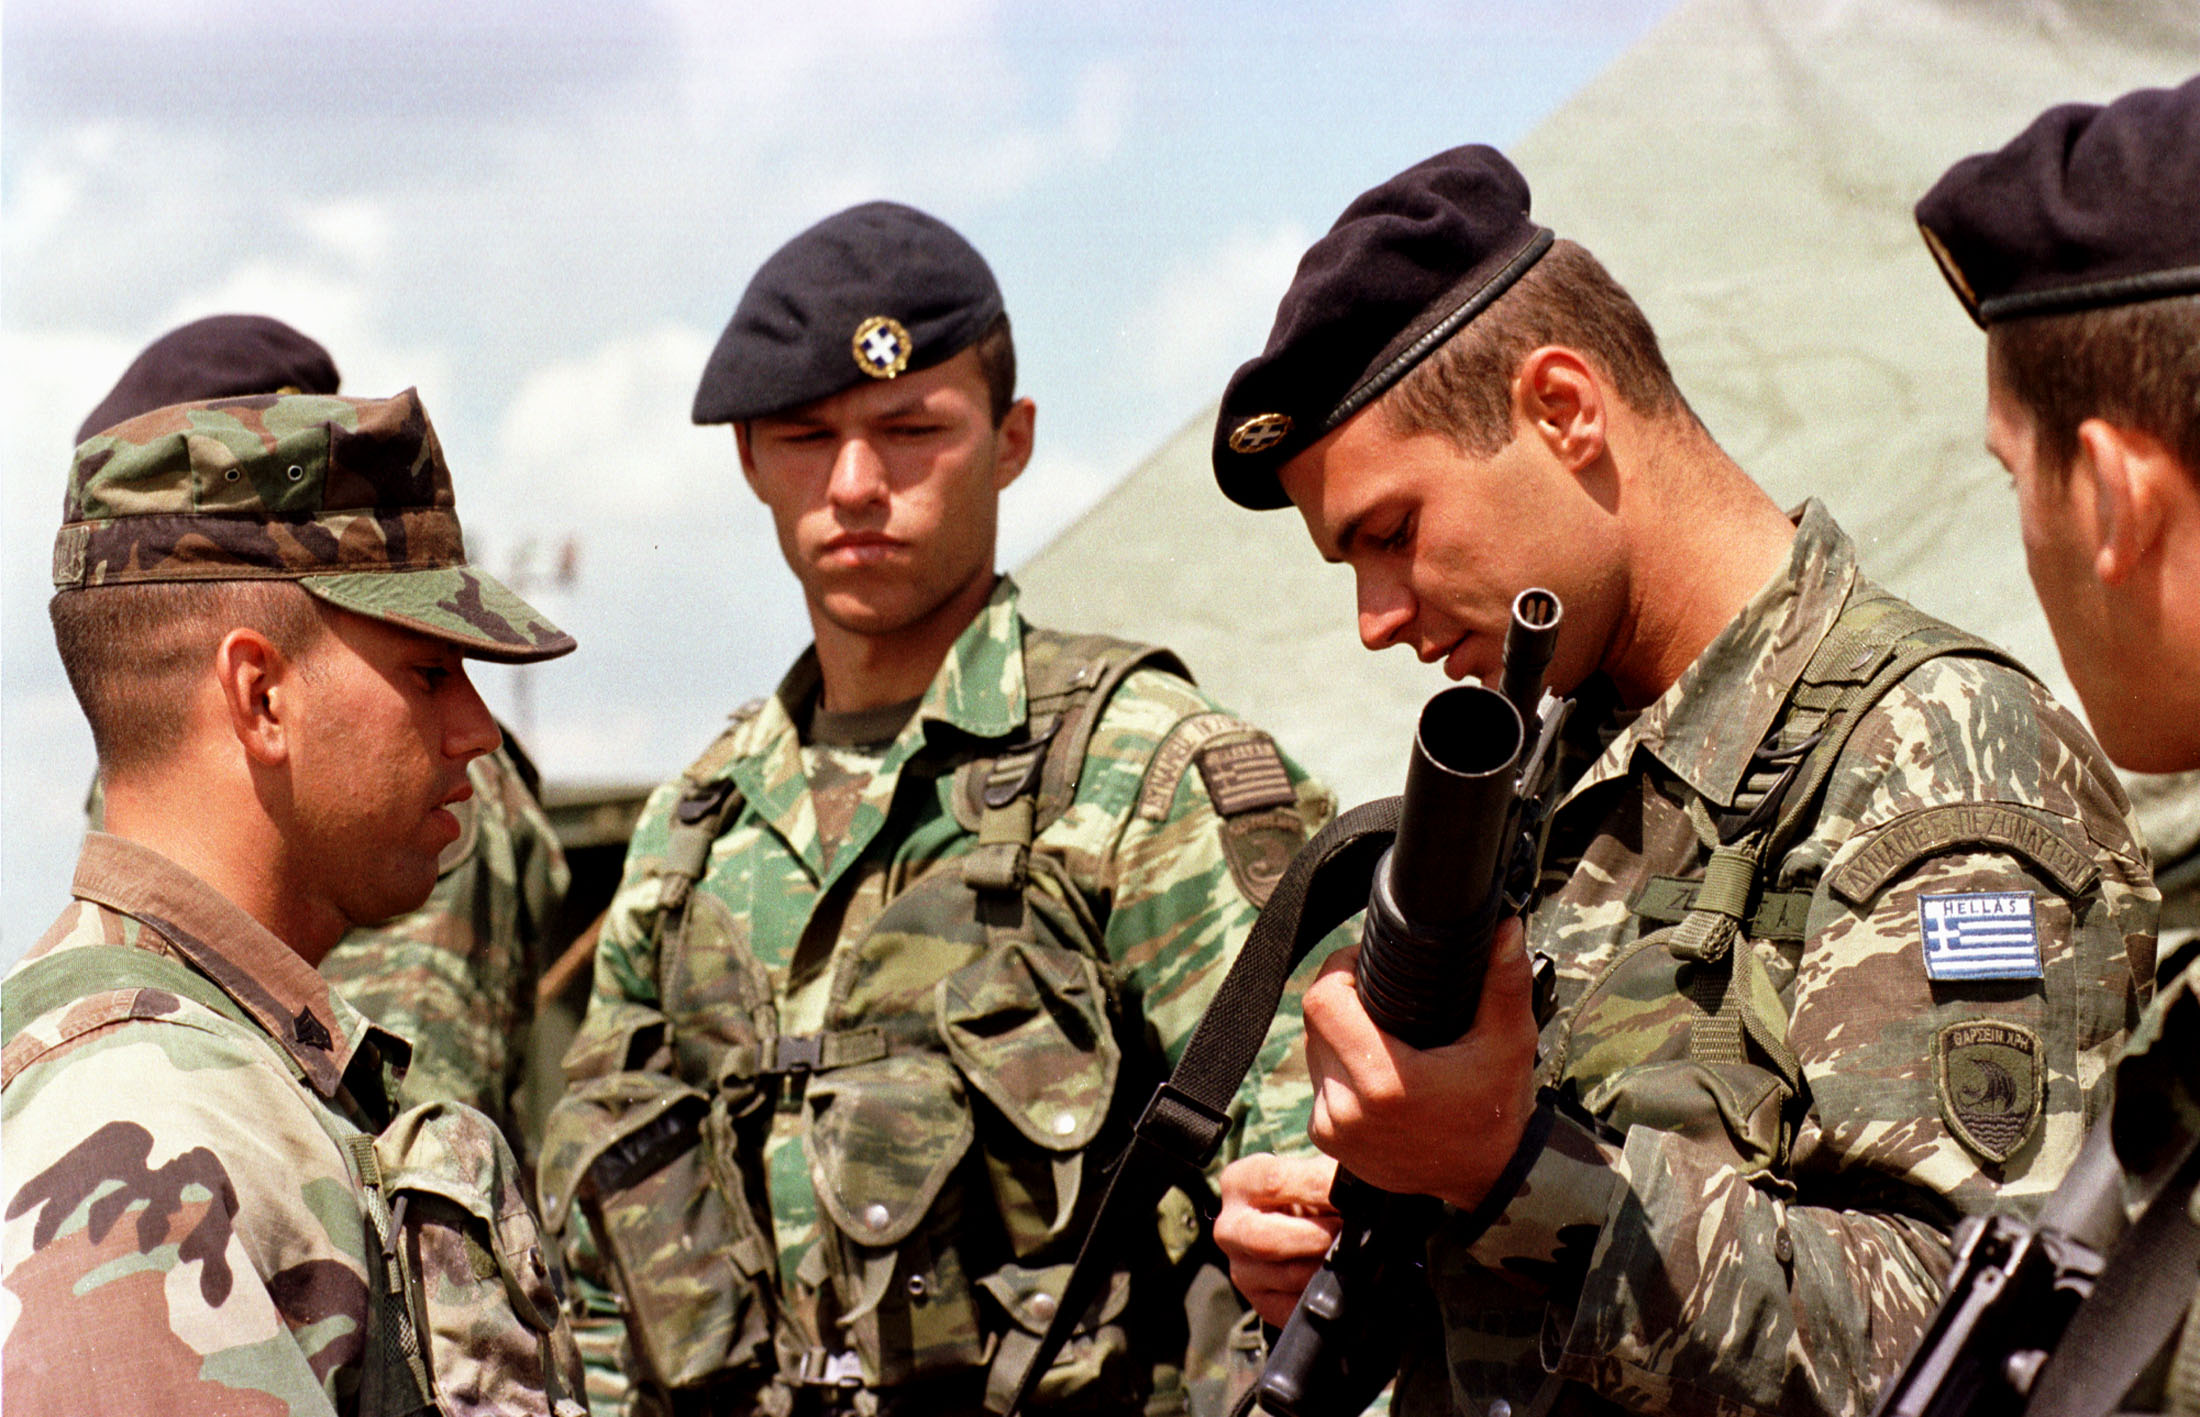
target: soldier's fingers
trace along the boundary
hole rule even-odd
[[[1217,1218],[1214,1232],[1217,1244],[1234,1260],[1268,1264],[1292,1264],[1318,1260],[1326,1253],[1342,1222],[1333,1212],[1311,1217],[1289,1212],[1265,1212],[1245,1207],[1224,1210]]]
[[[1520,918],[1514,917],[1501,922],[1493,937],[1476,1024],[1477,1029],[1486,1020],[1514,1017],[1533,1019],[1533,975],[1525,947],[1525,930]]]
[[[1332,1072],[1342,1068],[1356,1073],[1383,1049],[1383,1038],[1361,1004],[1353,968],[1357,950],[1341,950],[1329,957],[1302,997],[1302,1016],[1308,1041],[1309,1066],[1320,1077],[1317,1058],[1331,1065]]]
[[[1318,1261],[1289,1264],[1272,1264],[1253,1261],[1242,1262],[1233,1258],[1229,1267],[1233,1284],[1264,1321],[1279,1327],[1287,1323],[1300,1295],[1319,1268]]]
[[[1225,1208],[1237,1203],[1264,1211],[1288,1210],[1309,1214],[1329,1213],[1328,1193],[1335,1175],[1335,1162],[1326,1156],[1285,1158],[1269,1153],[1256,1153],[1243,1157],[1226,1167],[1220,1179],[1221,1197]]]

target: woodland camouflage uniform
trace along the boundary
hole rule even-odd
[[[536,981],[547,966],[547,937],[570,877],[561,850],[537,800],[533,769],[507,735],[507,744],[468,765],[475,796],[456,807],[464,832],[444,854],[435,891],[420,910],[380,926],[351,931],[321,963],[350,1003],[414,1045],[413,1065],[406,1075],[406,1099],[462,1101],[493,1118],[522,1157],[532,1150],[511,1107],[528,1061],[524,1044],[534,1013]],[[283,322],[257,315],[213,315],[183,324],[147,345],[77,430],[79,444],[154,409],[200,400],[283,393],[336,394],[342,379],[327,349]],[[90,813],[93,829],[100,825],[102,802],[95,782]]]
[[[2068,1166],[2152,981],[2155,896],[2120,784],[2085,730],[2033,680],[1987,657],[1937,657],[1911,672],[1859,720],[1807,825],[1761,877],[1763,895],[1705,949],[1705,841],[1766,790],[1759,745],[1791,749],[1821,726],[1798,683],[1842,677],[1833,645],[1842,614],[1886,595],[1860,578],[1852,545],[1815,502],[1804,509],[1790,563],[1659,700],[1632,718],[1582,703],[1581,769],[1556,812],[1543,901],[1529,919],[1529,946],[1554,974],[1556,1011],[1542,1031],[1542,1081],[1561,1101],[1547,1147],[1489,1228],[1455,1211],[1431,1245],[1431,1280],[1441,1318],[1401,1377],[1401,1411],[1706,1412],[1861,1413],[1920,1336],[1938,1301],[1954,1223],[1968,1213],[2037,1206]],[[2029,901],[2037,953],[1989,978],[1938,977],[1939,920],[1950,898]]]
[[[645,810],[601,940],[589,1013],[566,1064],[572,1089],[548,1126],[541,1179],[547,1217],[583,1207],[623,1254],[619,1276],[593,1271],[639,1328],[628,1356],[654,1384],[721,1382],[721,1400],[775,1411],[821,1399],[926,1411],[975,1410],[990,1384],[997,1402],[1046,1322],[1098,1187],[1096,1160],[1182,1049],[1284,862],[1332,805],[1259,731],[1228,715],[1176,673],[1139,666],[1108,697],[1081,760],[1046,767],[1075,797],[1054,821],[1041,812],[1022,903],[975,907],[972,883],[1005,862],[992,819],[957,794],[1041,715],[1036,683],[1094,648],[1024,626],[1007,580],[953,647],[906,727],[856,775],[800,742],[798,724],[819,683],[812,655]],[[1137,1255],[1050,1391],[1135,1411],[1151,1386],[1160,1409],[1221,1401],[1222,1371],[1182,1372],[1186,1325],[1229,1328],[1244,1312],[1180,1194],[1160,1217],[1154,1255]],[[1294,992],[1241,1096],[1228,1152],[1303,1149],[1309,1105]],[[711,784],[741,803],[699,867],[678,947],[662,943],[675,819]],[[656,1118],[707,1105],[702,1148],[717,1195],[701,1222],[680,1161],[626,1164]],[[700,1225],[721,1242],[721,1260],[686,1252]],[[628,1178],[591,1201],[588,1185],[620,1165]],[[1176,1331],[1173,1361],[1151,1335]]]
[[[447,1103],[397,1110],[408,1045],[357,1014],[295,951],[198,878],[142,845],[97,832],[87,836],[68,908],[8,976],[1,1110],[7,1167],[0,1370],[10,1411],[393,1413],[433,1400],[447,1413],[572,1412],[580,1373],[512,1152],[482,1116]],[[160,410],[123,423],[79,447],[55,552],[54,583],[64,596],[147,582],[288,579],[328,602],[439,638],[480,656],[533,661],[570,651],[573,640],[466,561],[446,467],[424,412],[410,391],[388,400],[258,396]]]

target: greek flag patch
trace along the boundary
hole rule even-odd
[[[2042,978],[2033,896],[2028,892],[1926,894],[1919,898],[1919,917],[1929,979],[1937,980],[2017,980]]]

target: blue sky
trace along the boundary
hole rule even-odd
[[[19,953],[62,903],[91,752],[44,625],[48,551],[74,427],[143,343],[180,321],[228,309],[274,313],[323,340],[358,395],[418,386],[451,458],[471,547],[496,570],[576,536],[579,580],[540,598],[582,641],[574,657],[532,672],[529,746],[553,778],[656,780],[684,766],[730,707],[772,685],[808,632],[762,515],[736,482],[728,434],[689,426],[685,412],[703,359],[755,264],[801,227],[851,202],[890,196],[931,210],[963,230],[993,262],[1015,320],[1025,388],[1039,402],[1039,453],[1004,509],[1004,565],[1028,555],[1215,396],[1234,365],[1257,349],[1297,256],[1355,193],[1445,145],[1515,140],[1657,21],[1672,0],[1585,0],[1563,7],[1394,0],[1276,5],[730,4],[677,0],[623,5],[416,0],[344,8],[305,0],[8,0],[0,40],[0,421],[7,491],[0,537],[0,776],[6,823],[0,956]],[[480,673],[493,705],[519,714],[511,670]]]

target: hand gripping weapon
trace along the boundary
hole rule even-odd
[[[1363,1004],[1378,1027],[1419,1049],[1451,1043],[1472,1027],[1495,927],[1529,904],[1557,787],[1558,739],[1571,703],[1542,689],[1563,612],[1555,594],[1533,588],[1516,597],[1499,688],[1466,685],[1441,691],[1422,709],[1403,797],[1380,799],[1342,814],[1303,848],[1287,869],[1168,1081],[1158,1088],[1115,1169],[1049,1327],[1008,1410],[1020,1409],[1099,1292],[1121,1228],[1147,1217],[1171,1184],[1204,1195],[1203,1174],[1229,1128],[1228,1106],[1250,1069],[1292,971],[1317,941],[1364,907],[1357,980]],[[1399,1289],[1385,1277],[1419,1264],[1424,1240],[1442,1209],[1431,1197],[1394,1197],[1340,1171],[1332,1193],[1344,1227],[1279,1339],[1256,1391],[1263,1406],[1282,1417],[1359,1412],[1395,1371],[1397,1324],[1385,1300]]]

